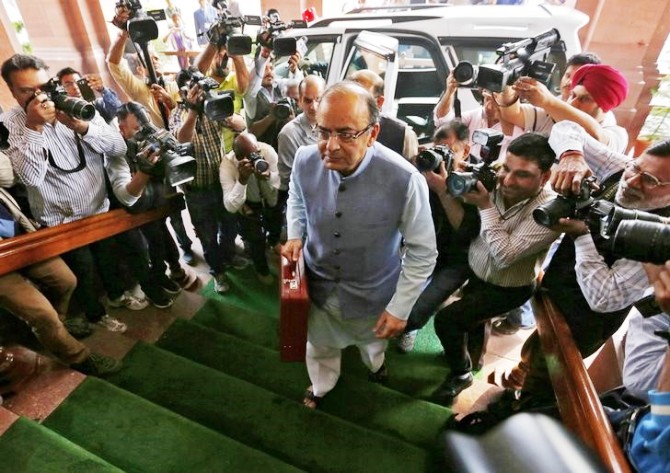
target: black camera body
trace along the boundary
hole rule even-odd
[[[439,167],[440,163],[445,162],[445,166],[447,173],[451,173],[453,166],[453,160],[454,152],[449,146],[443,145],[437,145],[432,148],[428,148],[420,152],[415,159],[415,167],[421,172],[436,171]]]
[[[271,110],[272,115],[276,120],[280,121],[284,121],[288,119],[292,114],[294,115],[296,114],[297,106],[294,100],[290,97],[286,97],[281,99],[276,102],[274,107]]]
[[[189,182],[194,179],[196,170],[196,161],[192,156],[192,143],[179,143],[169,131],[159,128],[149,122],[143,124],[142,128],[130,141],[136,144],[137,148],[136,159],[138,167],[141,171],[155,177],[161,178],[165,177],[170,186],[175,186]],[[150,155],[159,151],[159,159],[157,163],[152,165],[148,160]]]
[[[282,21],[279,17],[275,16],[268,19],[267,28],[259,33],[257,39],[258,44],[269,49],[273,50],[276,57],[286,56],[290,56],[297,53],[299,49],[298,45],[300,40],[293,37],[283,37],[282,34],[286,30],[294,28],[307,28],[307,23],[303,20],[294,20],[287,23]]]
[[[220,84],[213,78],[204,76],[200,71],[189,71],[190,78],[188,84],[189,89],[197,84],[205,93],[205,98],[200,109],[198,111],[205,114],[208,119],[215,121],[222,121],[228,118],[234,114],[234,91],[216,91]]]
[[[3,124],[5,123],[0,122],[0,150],[5,150],[9,148],[9,143],[8,141],[9,137],[9,131],[5,125]]]
[[[44,92],[55,105],[56,109],[62,111],[72,117],[78,119],[88,121],[92,120],[95,116],[96,110],[94,106],[88,102],[84,100],[68,96],[65,90],[55,78],[51,78],[46,84],[41,87],[42,92]]]
[[[571,218],[586,219],[589,215],[594,200],[592,196],[593,186],[596,178],[590,177],[581,181],[579,194],[567,196],[560,195],[550,201],[537,207],[533,212],[533,218],[537,223],[546,227],[551,227],[557,224],[560,218]]]
[[[245,55],[250,53],[252,49],[252,37],[243,34],[244,26],[248,24],[259,26],[261,25],[261,19],[257,16],[247,15],[239,17],[234,17],[227,9],[218,9],[219,17],[206,33],[208,41],[218,47],[225,47],[230,55]]]
[[[261,173],[266,172],[269,168],[269,163],[265,160],[260,152],[252,152],[246,157],[250,162],[254,168],[255,172]]]
[[[467,86],[478,87],[495,92],[502,92],[505,86],[513,84],[516,80],[523,76],[529,76],[548,86],[556,65],[545,61],[552,48],[565,47],[556,28],[532,38],[525,39],[514,43],[505,43],[495,51],[499,58],[495,64],[484,64],[476,66],[466,61],[460,62],[453,71],[454,77],[461,86]]]
[[[476,188],[477,182],[480,181],[489,193],[495,189],[497,181],[497,173],[492,167],[492,163],[498,159],[502,143],[504,136],[502,132],[489,128],[475,130],[472,137],[473,143],[480,145],[480,156],[483,161],[478,164],[467,164],[465,172],[451,172],[447,179],[447,187],[450,194],[455,197],[460,196]]]

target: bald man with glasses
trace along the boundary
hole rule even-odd
[[[343,82],[326,89],[319,103],[314,131],[317,144],[300,148],[297,152],[290,181],[287,208],[288,241],[281,251],[283,255],[295,262],[303,251],[312,305],[309,317],[306,363],[312,385],[307,389],[303,403],[310,408],[316,408],[321,400],[336,384],[340,374],[341,349],[353,345],[357,346],[372,382],[385,383],[387,376],[384,355],[388,339],[402,333],[411,309],[434,266],[437,254],[426,181],[422,175],[400,156],[375,142],[379,132],[379,110],[373,97],[359,85],[351,82]]]

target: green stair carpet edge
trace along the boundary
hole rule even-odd
[[[276,349],[278,345],[278,321],[270,316],[252,310],[246,309],[227,303],[210,299],[199,309],[192,320],[215,330],[233,335],[240,338],[268,348]]]
[[[43,426],[31,420],[21,417],[0,437],[0,472],[15,473],[65,473],[69,472],[86,473],[122,473],[123,471],[76,444]]]
[[[218,294],[214,289],[214,281],[212,280],[201,289],[200,294],[206,298],[222,302],[246,309],[250,309],[255,311],[269,314],[273,314],[274,318],[278,318],[279,310],[278,283],[270,286],[262,284],[257,278],[256,273],[251,263],[248,267],[243,270],[230,270],[226,273],[230,286],[230,290],[224,294]],[[276,280],[277,271],[276,266],[271,264],[270,269]]]
[[[388,387],[413,397],[430,401],[433,392],[447,376],[449,370],[439,356],[442,347],[433,343],[434,334],[431,321],[419,334],[417,340],[422,341],[411,354],[399,354],[391,342],[386,354],[390,377]],[[245,310],[229,304],[214,300],[208,300],[198,311],[192,320],[211,329],[238,337],[246,341],[274,350],[278,350],[278,321],[268,316],[254,311]],[[367,371],[361,362],[358,351],[354,346],[344,350],[342,372],[347,375],[367,379]]]
[[[299,470],[259,451],[250,448],[151,402],[99,379],[88,377],[46,420],[43,425],[129,472],[147,473],[216,472],[220,471],[235,472],[262,471],[267,472],[298,472]]]
[[[250,343],[229,335],[215,331],[191,321],[177,320],[166,332],[156,345],[174,353],[264,388],[293,400],[300,400],[309,382],[304,363],[287,363],[279,361],[279,353]],[[436,439],[444,424],[451,414],[451,410],[441,406],[415,399],[372,383],[366,380],[349,377],[345,374],[341,377],[336,388],[323,401],[320,410],[373,430],[379,430],[421,447],[431,449],[435,447]],[[351,403],[354,398],[365,401]]]
[[[432,470],[432,459],[427,451],[384,434],[367,430],[322,412],[307,409],[298,402],[289,400],[245,381],[230,376],[155,347],[141,343],[135,346],[125,359],[126,367],[109,380],[123,388],[245,444],[264,451],[288,463],[313,473],[324,472],[351,473],[377,471],[391,473],[423,472]]]

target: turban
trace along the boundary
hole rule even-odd
[[[605,112],[617,107],[623,102],[627,95],[628,91],[628,83],[625,77],[617,70],[610,66],[602,64],[588,64],[580,67],[572,76],[572,88],[578,85],[583,85],[600,108]]]

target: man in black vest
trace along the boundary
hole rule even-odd
[[[412,160],[418,153],[418,138],[412,128],[405,122],[395,118],[382,114],[380,121],[380,131],[377,141],[401,155],[408,160]],[[365,69],[357,71],[349,77],[371,93],[376,100],[380,111],[385,100],[384,93],[384,81],[379,75],[370,70]]]

